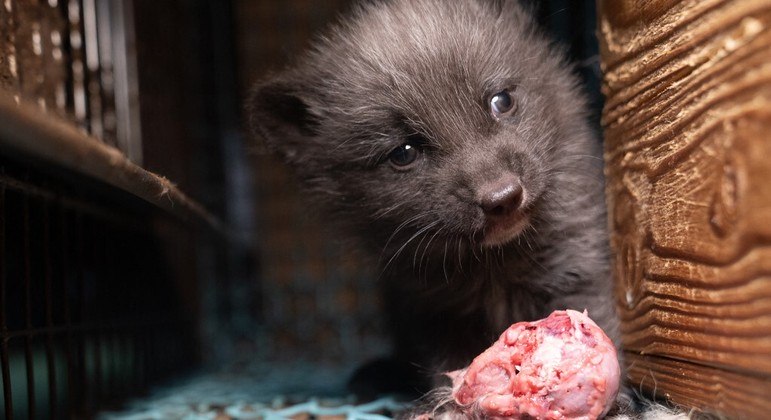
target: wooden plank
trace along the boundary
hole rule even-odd
[[[667,377],[672,386],[667,392],[674,401],[703,409],[723,410],[727,415],[762,413],[771,397],[771,166],[768,160],[771,155],[771,0],[700,0],[672,1],[600,0],[600,39],[606,101],[603,118],[608,199],[618,307],[623,321],[622,332],[625,349],[637,354],[631,373],[639,382],[646,371],[657,377],[669,375],[674,360],[686,361],[690,374]],[[752,389],[767,401],[746,402],[746,411],[726,402],[717,403],[709,392],[699,396],[698,372],[732,379],[723,383],[742,389]]]
[[[731,413],[732,418],[764,419],[771,410],[771,400],[768,395],[767,391],[771,385],[771,378],[742,375],[724,370],[706,367],[696,364],[663,358],[644,356],[634,353],[627,353],[629,365],[628,374],[647,394],[662,398],[672,398],[676,395],[681,404],[709,413]]]

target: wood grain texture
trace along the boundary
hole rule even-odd
[[[771,401],[768,397],[767,391],[769,383],[767,378],[743,375],[714,368],[701,366],[697,368],[690,363],[674,360],[640,355],[636,353],[627,353],[629,365],[628,374],[635,382],[658,398],[676,399],[684,406],[693,407],[697,410],[711,414],[730,413],[731,418],[756,419],[766,419],[771,410]]]
[[[628,351],[649,357],[634,357],[633,377],[639,382],[646,372],[668,378],[668,393],[674,401],[705,409],[723,410],[727,414],[757,415],[768,412],[771,395],[771,162],[771,0],[700,0],[672,1],[600,0],[600,38],[606,100],[603,118],[608,184],[607,189],[618,303],[623,322],[623,343]],[[755,397],[738,405],[718,404],[707,391],[700,398],[696,381],[708,372],[713,381],[741,389],[752,386]],[[671,376],[674,359],[683,376]],[[641,384],[651,392],[655,379]]]

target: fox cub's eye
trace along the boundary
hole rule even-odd
[[[499,119],[510,115],[516,112],[517,107],[514,99],[511,94],[511,91],[508,89],[497,93],[492,96],[489,103],[491,113],[495,119]]]
[[[420,155],[421,151],[419,147],[410,143],[406,143],[398,147],[391,152],[388,157],[391,164],[398,169],[407,169],[414,165]]]

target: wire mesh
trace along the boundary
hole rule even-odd
[[[125,410],[100,413],[99,418],[104,420],[175,419],[237,419],[241,420],[318,419],[326,420],[359,419],[388,419],[409,407],[411,403],[395,398],[386,396],[372,401],[360,402],[345,392],[346,370],[338,367],[304,363],[276,365],[255,362],[246,366],[232,367],[212,373],[197,375],[162,388],[154,390],[148,397],[129,403]]]
[[[11,94],[17,100],[36,104],[40,110],[68,119],[93,136],[120,149],[135,162],[141,162],[141,143],[139,139],[135,55],[130,48],[133,36],[131,21],[131,0],[4,0],[0,5],[0,88]]]
[[[147,385],[193,363],[197,357],[192,332],[192,319],[181,311],[169,259],[176,258],[169,250],[192,239],[181,230],[170,244],[154,233],[152,215],[122,202],[96,198],[64,181],[60,174],[44,175],[23,164],[13,163],[2,157],[0,161],[0,370],[2,374],[0,410],[5,419],[86,417],[100,407],[125,395],[146,389]]]

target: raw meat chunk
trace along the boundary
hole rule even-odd
[[[612,405],[619,388],[620,370],[616,350],[610,339],[585,313],[569,310],[555,312],[540,321],[517,323],[508,328],[492,346],[476,358],[468,368],[448,374],[453,382],[452,396],[461,411],[469,417],[498,418],[577,419],[596,419],[605,415]]]

